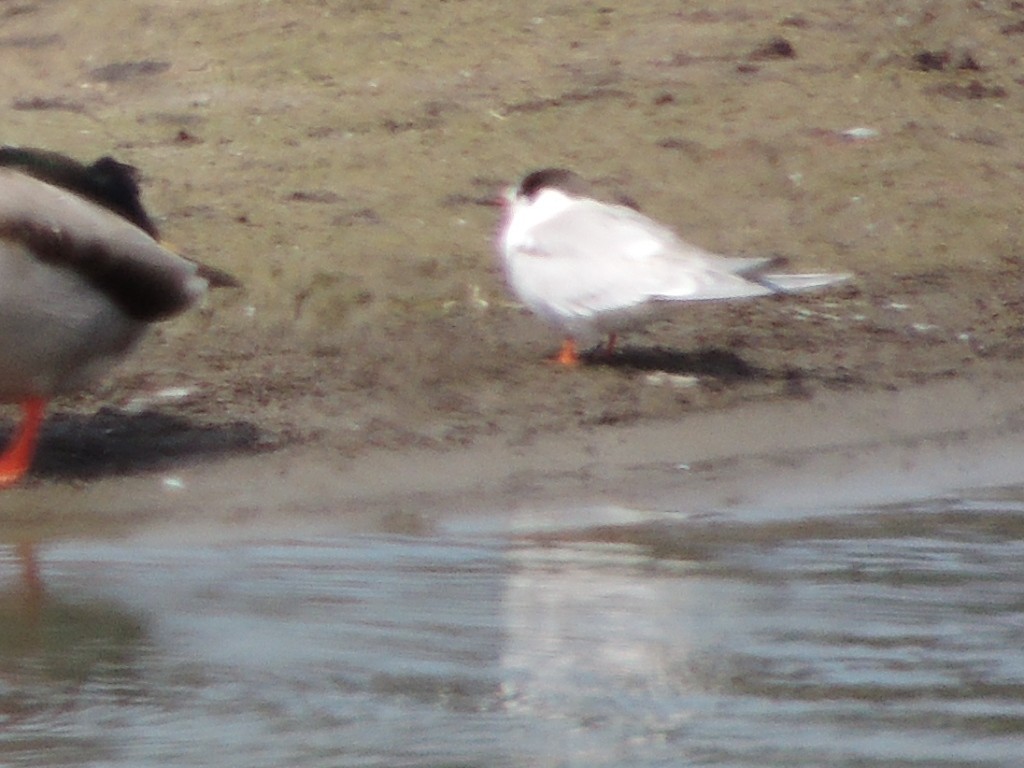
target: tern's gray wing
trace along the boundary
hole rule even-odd
[[[517,250],[518,269],[513,265],[513,279],[527,304],[547,303],[550,314],[566,317],[584,317],[623,310],[652,301],[707,300],[762,295],[773,292],[772,288],[745,279],[740,273],[756,270],[764,260],[732,259],[717,256],[680,240],[671,230],[629,208],[585,200],[577,202],[558,215],[532,228],[528,243],[522,243]]]

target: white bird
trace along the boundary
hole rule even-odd
[[[507,278],[513,292],[534,313],[563,332],[567,338],[555,360],[568,366],[578,363],[577,340],[607,333],[611,352],[617,333],[646,324],[677,302],[721,300],[768,295],[824,287],[850,278],[845,274],[767,274],[773,259],[719,256],[684,241],[671,230],[628,206],[603,202],[590,196],[586,183],[570,170],[550,168],[529,173],[518,186],[506,190],[506,215],[500,242]]]
[[[58,153],[34,149],[5,147],[0,148],[0,402],[19,402],[24,416],[15,437],[0,457],[0,487],[9,486],[23,476],[31,464],[46,403],[50,398],[85,387],[130,351],[150,323],[174,316],[196,303],[209,286],[238,285],[233,277],[180,256],[157,242],[157,230],[142,207],[134,169],[107,156],[87,166]]]

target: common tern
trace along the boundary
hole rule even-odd
[[[593,197],[586,182],[571,170],[550,167],[527,174],[518,185],[505,190],[506,213],[499,243],[510,288],[531,311],[566,334],[556,361],[570,366],[578,363],[577,340],[607,334],[609,351],[613,348],[617,333],[644,325],[678,302],[726,300],[822,288],[849,279],[850,275],[834,273],[792,274],[767,273],[774,259],[719,256],[682,240],[675,232],[627,205],[605,202]]]

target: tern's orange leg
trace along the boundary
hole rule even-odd
[[[37,440],[47,401],[43,398],[33,397],[22,401],[23,418],[17,433],[10,445],[0,456],[0,489],[14,484],[26,473],[31,464],[35,451]]]
[[[575,340],[570,337],[564,340],[559,352],[551,361],[564,366],[578,366],[580,361]]]

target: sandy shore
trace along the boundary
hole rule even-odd
[[[527,5],[499,15],[485,2],[104,3],[101,10],[56,0],[4,10],[6,143],[49,147],[86,159],[110,152],[142,169],[145,199],[168,238],[189,254],[238,274],[246,289],[213,294],[204,309],[164,326],[98,391],[57,405],[32,478],[0,500],[9,537],[38,532],[90,533],[125,524],[212,520],[229,525],[297,518],[411,527],[427,524],[421,510],[542,504],[553,498],[608,504],[647,504],[709,509],[752,500],[847,500],[885,483],[933,489],[1013,479],[1019,381],[1024,370],[1021,302],[1024,70],[1020,10],[974,7],[933,12],[916,4],[825,3],[800,13],[776,4]],[[481,203],[529,169],[563,164],[630,196],[692,241],[728,254],[780,254],[799,270],[852,271],[853,284],[821,295],[682,309],[678,317],[629,337],[617,358],[566,374],[542,362],[558,340],[507,296],[492,246],[497,212]]]
[[[293,446],[257,455],[236,455],[199,463],[182,460],[161,471],[133,472],[76,483],[48,482],[6,492],[3,502],[8,535],[17,538],[125,535],[181,539],[240,538],[362,531],[424,533],[440,525],[468,530],[552,529],[684,517],[728,521],[730,514],[757,511],[781,522],[793,515],[939,497],[1024,482],[1019,446],[1024,438],[1024,411],[1016,401],[1017,384],[960,380],[935,383],[898,393],[826,394],[801,403],[780,400],[694,415],[674,422],[546,434],[513,449],[502,438],[483,438],[467,448],[442,451],[432,448],[369,451],[347,458],[320,445]]]

